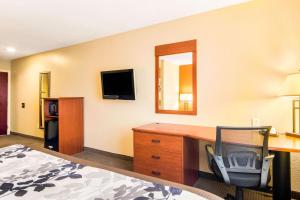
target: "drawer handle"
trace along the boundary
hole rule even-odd
[[[161,173],[157,171],[152,171],[151,173],[153,174],[151,175],[160,176]]]
[[[160,159],[160,156],[158,156],[152,155],[152,158],[158,160]]]
[[[160,143],[160,140],[156,139],[152,139],[152,143]]]

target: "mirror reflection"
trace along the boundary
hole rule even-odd
[[[43,72],[45,73],[40,73],[39,84],[39,125],[42,130],[44,127],[44,98],[46,98],[50,97],[50,76],[51,76],[50,72]]]
[[[159,56],[159,69],[158,90],[159,110],[192,111],[193,109],[193,52],[186,52],[188,53],[173,54],[171,55]]]

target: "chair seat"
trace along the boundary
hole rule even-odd
[[[242,173],[228,173],[230,179],[230,183],[233,185],[241,187],[258,187],[260,184],[260,178],[261,178],[260,174],[256,174]]]
[[[260,180],[261,176],[260,174],[248,173],[236,173],[228,172],[228,175],[230,180],[230,184],[241,187],[259,187],[260,185]],[[221,173],[215,161],[213,159],[212,164],[212,169],[219,179],[223,181],[223,178]],[[270,174],[269,177],[268,179],[270,179]]]

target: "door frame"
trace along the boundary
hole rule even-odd
[[[8,90],[7,103],[8,101],[7,106],[7,135],[11,135],[10,134],[11,127],[10,129],[11,122],[10,118],[11,114],[11,110],[10,107],[11,109],[10,103],[11,105],[11,97],[10,99],[11,95],[11,71],[9,70],[0,69],[0,72],[3,72],[8,73]]]

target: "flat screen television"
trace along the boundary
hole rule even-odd
[[[101,71],[102,92],[103,99],[116,99],[131,100],[135,100],[135,96],[134,77],[134,73],[133,69],[127,69],[123,70],[105,71]]]

